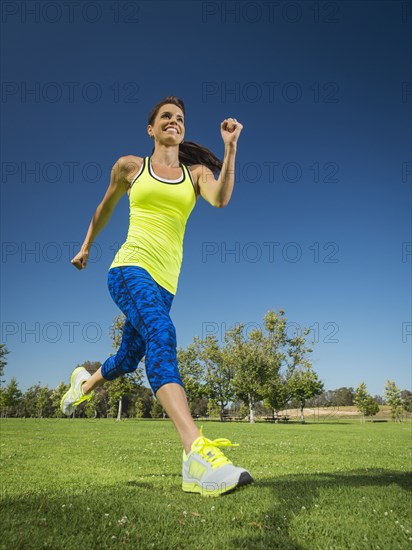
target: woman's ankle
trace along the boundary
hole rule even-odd
[[[87,395],[90,391],[91,389],[88,385],[88,381],[86,381],[81,384],[81,390],[83,394],[83,395]]]
[[[191,451],[192,446],[193,444],[200,435],[200,431],[198,434],[193,434],[190,438],[186,438],[184,442],[183,443],[183,447],[185,451],[186,455],[188,455]]]

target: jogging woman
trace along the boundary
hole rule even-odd
[[[62,398],[62,412],[71,416],[75,407],[92,396],[93,389],[105,382],[134,371],[144,356],[147,377],[153,392],[176,427],[183,446],[182,487],[185,492],[197,492],[204,496],[217,496],[254,481],[244,468],[235,467],[218,447],[233,446],[228,439],[208,440],[192,419],[177,362],[175,328],[169,314],[173,299],[176,292],[183,254],[183,242],[186,222],[200,195],[214,207],[220,208],[228,205],[233,189],[237,141],[243,127],[236,119],[228,118],[221,123],[220,127],[225,149],[223,163],[209,150],[193,142],[184,142],[185,126],[185,110],[183,101],[174,96],[169,96],[157,104],[149,115],[147,131],[154,144],[151,157],[126,156],[119,159],[112,168],[110,183],[103,199],[97,208],[80,251],[71,261],[78,270],[86,267],[90,248],[96,237],[109,220],[118,201],[127,193],[130,201],[130,223],[127,238],[113,260],[108,273],[108,285],[111,296],[126,317],[120,346],[116,355],[109,357],[92,376],[81,366],[72,373],[70,389]],[[215,180],[214,173],[219,171],[219,178]]]

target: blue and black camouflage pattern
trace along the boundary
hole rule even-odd
[[[109,291],[115,303],[126,316],[121,343],[117,353],[106,360],[102,367],[102,376],[108,380],[113,380],[120,376],[135,371],[140,361],[145,356],[146,374],[154,395],[166,383],[177,383],[184,387],[177,365],[177,354],[176,331],[169,314],[173,300],[174,295],[157,283],[145,269],[137,266],[121,266],[110,269],[108,273],[108,283]]]

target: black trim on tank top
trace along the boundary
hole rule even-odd
[[[190,180],[192,184],[195,195],[196,201],[198,197],[198,196],[196,192],[196,189],[193,178],[191,174],[190,169],[189,167],[185,165],[187,171],[189,175]]]
[[[182,179],[178,181],[165,181],[161,179],[160,179],[152,172],[151,165],[151,157],[152,156],[148,157],[148,168],[150,176],[158,181],[162,183],[174,185],[172,184],[179,184],[184,182],[186,178],[185,169],[184,171],[183,166],[181,162],[179,162],[179,166],[182,170]]]
[[[145,169],[146,158],[144,156],[142,165],[139,171],[136,175],[132,181],[132,182],[129,187],[129,191],[130,190],[139,177],[142,175]]]

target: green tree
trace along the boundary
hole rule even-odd
[[[192,406],[191,411],[194,416],[198,417],[203,416],[201,417],[207,416],[208,412],[208,398],[204,396],[198,398],[194,400]]]
[[[364,412],[365,416],[372,416],[376,415],[379,411],[380,409],[379,405],[371,395],[369,395],[366,400],[365,403]]]
[[[186,349],[178,346],[177,353],[177,361],[184,386],[190,410],[193,415],[193,408],[196,400],[203,395],[203,388],[202,384],[203,368],[199,361],[198,350],[197,346],[194,344],[189,344]]]
[[[47,385],[43,387],[38,383],[28,388],[21,398],[19,407],[20,415],[35,418],[45,418],[52,417],[54,412],[54,408],[52,399],[53,391],[49,389]]]
[[[152,390],[142,385],[138,385],[135,389],[133,393],[133,398],[129,404],[128,411],[128,416],[134,418],[150,418],[154,400]]]
[[[141,397],[139,397],[135,399],[134,404],[134,409],[133,416],[136,418],[143,418],[144,412],[143,405],[143,401]]]
[[[221,421],[223,420],[222,415],[221,408],[217,401],[213,399],[208,399],[207,408],[207,414],[210,419],[217,418],[219,417]]]
[[[361,414],[360,422],[365,422],[365,416],[372,416],[379,412],[379,405],[367,391],[366,384],[362,381],[357,387],[355,392],[354,403],[357,407]]]
[[[286,360],[288,356],[286,351],[287,337],[286,329],[287,321],[284,315],[284,311],[280,309],[279,313],[269,311],[264,318],[265,326],[267,330],[267,336],[265,340],[264,348],[269,360],[267,364],[267,374],[262,394],[264,398],[265,406],[271,408],[274,419],[278,412],[283,409],[290,398],[289,388],[287,387],[286,380],[287,374],[290,370]],[[282,374],[281,370],[284,366],[287,372]]]
[[[396,386],[395,382],[391,380],[387,380],[384,391],[386,401],[389,406],[391,411],[392,419],[397,422],[401,422],[401,416],[403,408],[403,402],[400,389]]]
[[[137,394],[139,402],[139,412],[141,409],[143,418],[150,418],[150,412],[152,408],[155,398],[154,400],[153,394],[151,389],[141,385],[137,388]]]
[[[355,392],[354,403],[361,414],[361,419],[360,417],[361,422],[364,422],[365,413],[366,405],[369,395],[367,389],[366,384],[362,381],[357,387]]]
[[[333,391],[334,395],[334,405],[339,406],[353,406],[354,394],[355,396],[354,388],[350,387],[342,387]]]
[[[111,327],[110,334],[112,341],[114,349],[117,351],[120,346],[122,338],[124,323],[126,318],[124,314],[122,313],[116,316],[115,316]]]
[[[107,387],[108,397],[109,414],[113,417],[116,416],[117,421],[120,421],[122,417],[123,407],[125,398],[131,398],[136,395],[137,388],[141,383],[141,376],[135,372],[135,373],[122,376],[110,382]],[[132,402],[132,406],[134,406],[134,402]]]
[[[17,379],[13,377],[5,389],[4,398],[5,416],[18,416],[20,411],[19,410],[21,402],[22,397],[22,393],[18,387]]]
[[[150,413],[151,418],[164,418],[167,416],[166,415],[165,411],[160,403],[157,399],[155,399],[152,406]]]
[[[249,410],[249,423],[255,423],[255,410],[256,404],[263,396],[263,389],[267,376],[267,357],[264,347],[264,338],[262,330],[258,329],[253,329],[246,339],[243,333],[244,325],[239,323],[239,325],[227,331],[225,335],[226,348],[225,351],[228,358],[228,362],[235,371],[233,382],[236,397],[247,403]]]
[[[234,397],[233,379],[235,370],[232,364],[229,360],[228,355],[224,348],[220,347],[216,336],[209,335],[203,340],[197,337],[194,338],[194,348],[199,359],[202,365],[202,370],[205,382],[203,389],[203,393],[212,401],[213,414],[216,413],[214,407],[218,406],[220,419],[223,421],[223,411],[228,404]]]
[[[294,373],[311,366],[307,355],[313,351],[308,345],[306,340],[311,330],[306,329],[292,337],[288,337],[287,330],[287,319],[282,309],[278,313],[270,311],[265,315],[264,320],[267,335],[264,340],[264,349],[266,357],[266,366],[267,374],[263,392],[265,403],[273,409],[274,418],[280,410],[284,409],[288,401],[293,397],[298,379],[298,373],[293,380],[295,384],[291,383]]]
[[[273,419],[276,419],[279,412],[285,408],[287,403],[291,397],[290,389],[285,378],[279,373],[277,375],[273,375],[268,382],[265,389],[265,394],[264,405],[272,410]]]
[[[94,391],[93,395],[92,395],[91,399],[85,402],[84,403],[83,411],[86,418],[95,418],[99,416],[103,416],[103,415],[106,410],[104,396],[106,392],[102,391],[102,388],[96,388],[100,391]]]
[[[38,415],[38,399],[40,394],[41,388],[40,383],[30,386],[22,396],[20,404],[20,409],[22,416],[36,418]]]
[[[6,416],[7,408],[6,410],[6,405],[5,388],[4,388],[0,386],[0,417],[2,417]]]
[[[4,381],[2,379],[4,375],[4,369],[7,363],[5,356],[10,353],[7,349],[5,344],[0,344],[0,387],[2,386],[1,385]]]
[[[304,409],[307,400],[311,399],[321,394],[324,388],[323,383],[319,379],[317,374],[312,369],[308,363],[300,368],[295,370],[288,380],[288,384],[291,396],[298,402],[300,409],[300,417],[301,423],[305,423],[304,413]]]
[[[401,397],[403,404],[403,408],[406,412],[411,413],[412,411],[412,393],[408,390],[402,390],[401,393]]]
[[[287,397],[287,384],[281,389],[281,381],[287,381],[296,368],[309,364],[307,356],[312,350],[306,343],[306,338],[310,331],[305,328],[302,334],[289,338],[286,329],[286,320],[283,309],[278,312],[269,311],[264,317],[263,329],[254,329],[249,333],[247,338],[244,337],[242,324],[228,331],[225,335],[226,349],[235,370],[235,374],[233,382],[236,397],[248,404],[250,422],[254,422],[256,407],[259,401],[263,399],[275,409],[281,406]]]
[[[47,418],[52,416],[52,407],[51,396],[52,390],[49,389],[47,385],[41,388],[38,396],[37,405],[37,418]]]

